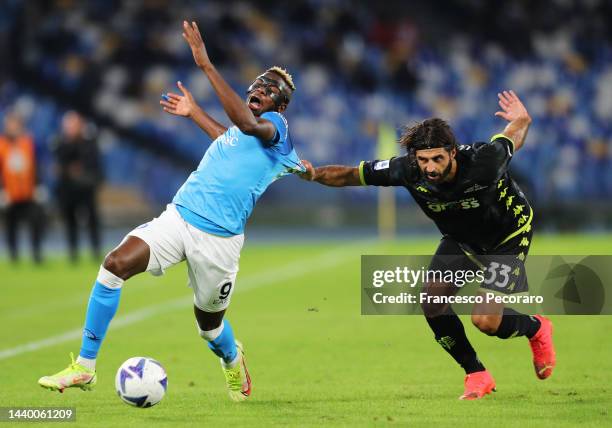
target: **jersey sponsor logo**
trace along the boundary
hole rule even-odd
[[[475,198],[468,198],[457,201],[454,201],[442,203],[428,202],[427,206],[431,211],[436,212],[441,212],[449,210],[465,210],[469,209],[478,208],[480,205],[479,201]]]
[[[474,185],[468,188],[463,192],[465,193],[469,193],[485,189],[487,188],[487,186],[483,186],[476,184],[474,184]]]
[[[373,169],[376,170],[388,169],[390,161],[388,160],[383,160],[385,161],[380,161],[375,163]]]

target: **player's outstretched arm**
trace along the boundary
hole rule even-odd
[[[495,113],[495,115],[501,117],[509,122],[503,132],[503,134],[515,143],[514,151],[519,150],[523,145],[531,122],[531,118],[528,113],[527,110],[514,91],[510,90],[502,93],[498,93],[499,105],[502,110]]]
[[[192,95],[180,81],[176,83],[183,95],[179,95],[171,92],[167,93],[160,102],[165,112],[176,115],[190,118],[213,140],[225,132],[228,129],[222,125],[201,109],[195,101]]]
[[[300,178],[309,181],[315,181],[324,185],[336,187],[353,186],[357,186],[361,185],[359,174],[359,168],[337,165],[333,165],[314,168],[312,164],[308,161],[302,159],[302,163],[306,169],[306,171],[299,174]]]
[[[255,117],[244,101],[240,97],[221,76],[211,62],[206,51],[200,32],[195,22],[190,23],[183,21],[183,36],[191,48],[196,64],[207,76],[225,111],[232,122],[245,134],[255,136],[265,141],[270,141],[274,136],[276,132],[276,128],[270,121]]]

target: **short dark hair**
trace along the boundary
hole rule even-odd
[[[430,118],[409,127],[404,127],[398,143],[408,151],[412,151],[436,148],[444,148],[449,152],[457,146],[457,142],[454,134],[447,122],[439,118]]]

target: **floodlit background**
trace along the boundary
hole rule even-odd
[[[196,67],[180,34],[182,18],[197,19],[213,61],[241,95],[262,70],[278,63],[294,75],[297,90],[287,113],[291,135],[299,154],[317,165],[336,163],[352,165],[377,157],[377,143],[381,122],[396,128],[434,115],[449,120],[462,144],[485,140],[502,129],[505,123],[495,116],[497,91],[513,88],[522,98],[534,119],[526,145],[512,163],[513,172],[536,208],[537,230],[603,231],[612,227],[612,85],[611,4],[605,1],[507,2],[464,1],[436,2],[360,2],[338,1],[259,2],[207,1],[198,2],[132,1],[7,1],[3,2],[0,24],[2,62],[0,76],[0,118],[13,109],[23,116],[36,144],[39,175],[50,196],[44,203],[48,221],[47,236],[60,241],[56,195],[57,178],[53,145],[65,111],[75,109],[84,115],[101,152],[103,177],[98,200],[105,231],[118,226],[126,229],[159,213],[201,158],[210,140],[186,119],[163,114],[158,104],[161,92],[176,91],[175,81],[182,80],[209,114],[228,125],[228,121],[207,80]],[[363,233],[376,231],[376,189],[330,189],[289,178],[273,184],[261,200],[248,227],[249,233],[265,227],[267,237],[282,230],[309,236],[339,234],[356,226]],[[412,232],[435,231],[404,190],[398,189],[400,227]]]
[[[8,228],[0,228],[0,320],[0,372],[15,389],[2,388],[0,404],[61,405],[76,399],[88,424],[109,420],[128,410],[112,395],[113,370],[127,357],[148,353],[169,365],[170,393],[163,412],[197,408],[202,419],[221,423],[334,424],[450,421],[433,405],[460,395],[462,375],[434,342],[423,320],[410,317],[359,317],[359,254],[432,253],[440,236],[403,188],[396,190],[397,214],[380,209],[377,188],[328,188],[289,177],[274,183],[260,200],[246,229],[247,240],[238,281],[246,285],[244,294],[238,293],[231,314],[237,333],[252,349],[261,414],[222,405],[215,414],[215,401],[224,399],[221,374],[195,333],[182,266],[160,280],[142,274],[127,284],[119,315],[149,314],[110,334],[104,349],[100,391],[89,397],[70,391],[61,398],[36,389],[38,375],[20,367],[41,366],[44,373],[62,368],[69,349],[76,350],[88,294],[104,252],[116,245],[128,230],[158,215],[202,157],[210,141],[189,119],[164,114],[158,103],[162,92],[177,91],[176,81],[181,79],[208,113],[224,124],[229,123],[206,78],[196,67],[181,34],[182,19],[197,20],[212,61],[240,95],[265,68],[279,64],[291,73],[298,88],[286,113],[293,142],[300,156],[316,164],[354,164],[379,157],[383,135],[434,115],[449,121],[461,143],[487,140],[506,125],[495,115],[498,91],[512,88],[522,99],[534,119],[524,148],[513,158],[511,170],[535,208],[533,253],[610,254],[612,210],[612,3],[605,0],[504,1],[468,0],[430,1],[310,1],[4,0],[0,3],[0,135],[8,116],[21,118],[34,143],[38,181],[29,213],[16,215],[21,222],[17,237],[22,261],[11,264],[7,246]],[[513,418],[523,412],[527,421],[609,421],[610,395],[604,378],[592,379],[590,367],[609,373],[610,344],[598,337],[611,327],[609,318],[558,317],[561,364],[558,375],[543,387],[534,379],[525,343],[501,344],[470,332],[504,386],[484,414]],[[77,210],[81,258],[67,248],[64,224],[66,201],[78,193],[62,194],[62,167],[67,162],[57,150],[66,113],[74,110],[85,118],[81,136],[94,148],[72,172],[95,199],[100,225],[100,246],[93,258],[88,250],[87,213]],[[394,361],[428,359],[418,371],[407,367],[391,376],[381,368],[380,348]],[[29,224],[41,234],[43,265],[30,263]],[[457,419],[473,426],[475,413],[452,402]],[[0,218],[6,219],[11,206],[0,197]],[[169,413],[168,421],[184,421],[185,414]],[[55,337],[42,347],[25,347]],[[267,336],[253,326],[266,327]]]

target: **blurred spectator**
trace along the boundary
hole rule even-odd
[[[34,142],[31,136],[26,133],[22,119],[17,113],[11,112],[5,116],[4,125],[4,134],[0,136],[0,174],[2,185],[2,191],[0,195],[0,206],[6,206],[5,220],[7,239],[11,260],[15,262],[19,259],[18,244],[18,226],[21,221],[25,221],[29,226],[32,246],[33,258],[36,263],[42,262],[41,245],[43,222],[42,207],[35,201],[37,176]]]
[[[53,144],[53,149],[57,164],[57,184],[56,191],[61,215],[65,225],[70,257],[72,261],[78,261],[78,225],[81,215],[86,216],[91,247],[94,258],[99,260],[100,246],[100,239],[98,210],[97,203],[97,193],[102,180],[102,172],[98,147],[92,131],[88,129],[81,115],[73,111],[69,111],[63,117],[61,134],[57,136]]]
[[[148,200],[159,205],[173,195],[187,171],[203,154],[201,130],[160,114],[157,101],[161,93],[171,89],[177,80],[185,81],[205,110],[227,125],[226,118],[208,82],[194,66],[192,56],[180,34],[180,20],[190,16],[203,30],[210,56],[235,89],[244,89],[261,70],[277,63],[292,71],[298,89],[291,108],[292,137],[301,156],[317,163],[355,163],[375,155],[376,124],[383,120],[398,126],[436,115],[450,121],[461,142],[475,141],[503,126],[492,114],[496,107],[495,93],[508,87],[520,94],[535,119],[527,143],[514,164],[532,190],[531,201],[540,204],[610,200],[612,196],[612,44],[612,2],[603,0],[534,2],[467,0],[395,2],[363,2],[308,0],[280,3],[262,13],[260,0],[179,2],[171,8],[160,0],[104,0],[76,1],[10,0],[0,17],[0,53],[12,60],[1,64],[0,103],[26,91],[34,102],[29,129],[37,138],[54,133],[60,111],[68,107],[85,111],[101,128],[99,142],[103,141],[107,180],[112,184],[137,187]],[[269,200],[279,203],[297,195],[287,186],[270,193]],[[352,188],[346,193],[354,198],[373,197],[376,193]],[[321,198],[325,190],[312,190],[308,197]]]

